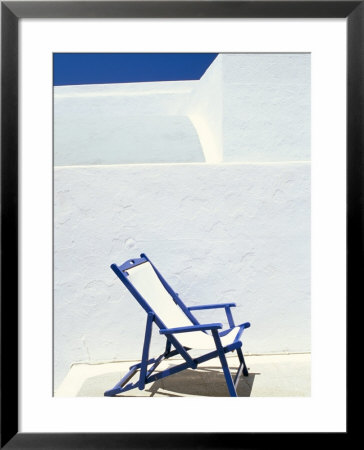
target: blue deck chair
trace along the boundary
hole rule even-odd
[[[140,258],[129,260],[121,265],[112,264],[111,268],[146,312],[147,316],[145,335],[141,362],[130,367],[129,372],[111,389],[105,392],[104,396],[114,396],[138,387],[142,391],[147,384],[187,369],[195,369],[199,364],[219,356],[230,396],[237,397],[236,389],[241,373],[248,377],[248,371],[244,360],[241,337],[244,329],[251,326],[248,322],[235,326],[230,308],[237,305],[233,303],[206,305],[187,307],[167,283],[145,254],[141,254]],[[213,309],[216,308],[224,308],[228,319],[229,329],[222,331],[222,323],[200,324],[194,316],[191,311],[196,310]],[[159,333],[166,337],[166,349],[159,357],[149,359],[149,351],[153,322],[159,329]],[[237,352],[240,363],[236,376],[233,381],[228,365],[225,354],[233,351]],[[179,354],[184,360],[184,362],[160,372],[154,373],[155,370],[162,361]],[[209,350],[201,356],[194,358],[187,352],[192,349]],[[139,370],[139,381],[128,383]]]

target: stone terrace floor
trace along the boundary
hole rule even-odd
[[[297,354],[246,356],[245,359],[250,373],[249,377],[241,376],[237,391],[239,397],[310,397],[310,353]],[[133,389],[119,396],[174,397],[206,396],[221,397],[227,397],[228,393],[223,373],[218,359],[213,359],[201,365],[195,370],[189,369],[146,385],[146,390]],[[130,366],[138,362],[129,361],[94,364],[74,364],[60,386],[55,393],[55,397],[98,397],[103,396],[104,391],[112,388],[128,371]],[[157,372],[184,361],[172,358],[159,364]],[[233,377],[238,367],[238,358],[230,355],[227,359]],[[139,375],[139,371],[130,381],[135,382]]]

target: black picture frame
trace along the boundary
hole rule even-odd
[[[363,176],[364,138],[364,1],[173,1],[1,1],[1,229],[1,448],[12,449],[75,449],[196,448],[257,448],[263,446],[263,441],[272,443],[279,440],[280,446],[297,444],[297,434],[285,434],[284,443],[280,433],[142,433],[18,433],[18,427],[18,263],[19,259],[18,230],[18,116],[18,21],[22,18],[241,18],[347,18],[347,300],[361,298],[363,291],[361,279],[364,272],[363,253],[363,216],[364,180]],[[338,433],[335,437],[338,443],[349,435],[345,433]],[[310,434],[303,433],[299,442],[305,444]],[[321,436],[315,434],[315,443]]]

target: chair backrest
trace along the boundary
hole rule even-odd
[[[154,320],[160,328],[174,328],[194,325],[199,323],[158,271],[153,265],[145,254],[141,254],[139,258],[127,261],[120,266],[112,263],[111,268],[144,309],[147,312],[153,312],[156,316]],[[180,333],[173,336],[177,343],[185,347],[199,349],[215,348],[213,339],[209,334],[204,331],[197,331],[190,333]]]
[[[111,267],[128,289],[147,312],[152,311],[157,315],[157,324],[158,322],[158,317],[165,327],[170,328],[188,326],[199,323],[187,309],[179,299],[176,301],[173,297],[177,296],[168,285],[169,293],[164,284],[166,280],[161,281],[161,275],[157,273],[155,269],[149,260],[145,255],[141,255],[141,258],[127,261],[120,266],[112,265]]]
[[[180,306],[176,304],[172,297],[165,288],[158,277],[153,267],[149,261],[148,261],[127,270],[129,282],[133,285],[138,292],[146,301],[153,311],[162,321],[167,328],[187,326],[193,325],[192,321],[187,316]]]

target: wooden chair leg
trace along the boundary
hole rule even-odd
[[[237,393],[234,384],[227,362],[226,358],[221,342],[220,338],[218,334],[217,330],[212,330],[212,332],[215,342],[222,367],[226,381],[229,393],[231,397],[237,397]]]
[[[154,319],[154,313],[148,313],[147,320],[143,350],[142,358],[141,363],[139,383],[139,389],[144,391],[145,384],[145,380],[147,371],[149,354],[150,340],[151,342],[152,327]]]
[[[249,374],[244,358],[243,353],[241,349],[242,348],[237,348],[237,351],[236,349],[239,359],[240,363],[244,364],[243,365],[243,375],[247,377]]]

